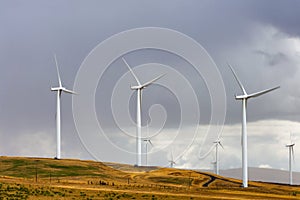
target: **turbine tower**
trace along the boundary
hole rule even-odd
[[[290,144],[286,144],[286,147],[290,148],[289,149],[289,183],[290,185],[294,184],[291,182],[293,181],[292,178],[292,158],[294,161],[294,146],[295,144],[292,140],[292,138],[291,141],[291,143]],[[290,139],[291,137],[291,135],[290,133]]]
[[[236,74],[232,67],[228,64],[228,65],[232,72],[237,82],[243,93],[242,95],[236,95],[235,98],[237,100],[242,100],[242,161],[243,181],[243,187],[248,187],[248,169],[247,146],[247,129],[246,125],[247,121],[246,118],[247,104],[247,100],[251,98],[257,97],[261,95],[265,94],[274,90],[280,88],[280,86],[260,91],[255,93],[249,94],[248,95],[244,87],[239,79]]]
[[[210,163],[212,164],[214,169],[213,170],[216,174],[216,163],[217,165],[216,161],[214,161]]]
[[[63,87],[60,76],[56,55],[54,55],[54,57],[57,73],[59,86],[57,87],[53,87],[52,86],[51,91],[56,91],[57,93],[57,103],[56,120],[56,124],[57,142],[56,155],[55,159],[60,159],[61,157],[61,110],[60,105],[61,93],[64,92],[72,94],[77,94],[73,91],[69,90],[64,87]]]
[[[216,153],[215,151],[216,155],[216,159],[215,162],[211,163],[215,165],[215,172],[218,176],[219,174],[219,156],[218,147],[221,146],[224,150],[223,144],[222,146],[221,142],[219,137],[214,143],[215,145],[216,150],[215,148]]]
[[[129,70],[132,75],[136,81],[138,85],[136,86],[131,86],[132,91],[133,90],[137,90],[137,104],[136,123],[136,127],[137,125],[136,132],[137,133],[136,140],[136,166],[141,166],[142,164],[142,147],[141,140],[142,136],[141,127],[141,118],[142,106],[141,108],[142,102],[142,90],[148,86],[152,84],[163,76],[166,74],[164,74],[159,76],[143,84],[141,84],[139,80],[129,65],[123,57],[122,59],[124,63],[125,63]]]

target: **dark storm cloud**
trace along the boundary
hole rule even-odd
[[[300,3],[299,1],[287,0],[271,1],[273,0],[264,0],[262,1],[248,1],[249,10],[251,10],[251,17],[261,23],[265,23],[267,25],[272,25],[276,27],[281,31],[288,34],[292,37],[300,37],[300,31],[299,22],[300,16],[299,11]]]

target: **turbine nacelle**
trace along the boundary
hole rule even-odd
[[[152,147],[153,145],[153,143],[152,143],[150,138],[146,138],[142,140],[147,143],[149,143]]]
[[[77,94],[77,93],[71,90],[69,90],[64,87],[51,87],[51,91],[61,91],[72,94]]]
[[[224,148],[220,140],[215,140],[217,141],[213,142],[215,145],[220,145],[224,150]]]
[[[235,99],[238,100],[248,99],[249,98],[248,95],[235,95]]]
[[[58,91],[63,90],[63,87],[51,87],[51,91]]]
[[[144,88],[141,84],[141,86],[131,86],[129,87],[133,90],[144,89],[145,87],[144,85]]]
[[[65,87],[51,87],[51,91],[62,91],[67,90]]]
[[[137,90],[139,89],[141,90],[147,87],[152,84],[156,81],[166,75],[164,74],[161,75],[143,84],[139,84],[139,81],[138,84],[140,85],[135,86],[131,86],[132,91],[133,90]]]
[[[287,144],[284,146],[288,147],[292,147],[296,144],[294,143],[292,144]]]

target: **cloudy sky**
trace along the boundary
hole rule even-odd
[[[300,72],[300,41],[299,12],[300,2],[289,0],[270,1],[265,0],[241,1],[236,0],[218,1],[205,0],[193,1],[168,0],[164,1],[42,1],[0,1],[0,155],[13,156],[55,157],[55,120],[56,94],[50,91],[50,86],[57,86],[57,77],[53,55],[56,53],[64,86],[72,90],[85,63],[89,61],[92,50],[112,36],[121,32],[137,28],[150,27],[158,27],[177,31],[193,39],[205,49],[215,64],[224,86],[218,89],[226,95],[220,104],[225,106],[226,115],[221,137],[225,149],[220,151],[221,169],[241,167],[241,102],[234,100],[234,95],[241,92],[230,71],[227,66],[227,62],[231,63],[248,91],[253,92],[275,86],[280,85],[280,89],[264,96],[248,101],[249,166],[287,169],[288,150],[283,146],[290,141],[290,131],[295,142],[295,170],[300,172],[300,142],[297,146],[300,135],[300,92],[299,88]],[[149,147],[148,163],[152,165],[167,165],[172,151],[178,168],[212,168],[211,162],[215,159],[213,153],[208,154],[207,150],[218,136],[220,128],[213,129],[214,133],[207,137],[207,130],[222,124],[222,119],[212,125],[211,121],[213,103],[211,96],[210,84],[211,78],[199,75],[190,63],[175,54],[155,49],[140,49],[123,55],[139,76],[143,83],[166,71],[167,75],[143,92],[143,136],[147,133],[152,137],[153,147]],[[112,61],[98,81],[94,95],[94,107],[97,119],[102,131],[74,122],[73,116],[79,116],[71,110],[76,98],[85,97],[84,91],[73,99],[69,94],[62,94],[62,157],[129,163],[135,164],[135,131],[134,127],[136,96],[129,86],[136,83],[119,57]],[[93,116],[85,115],[85,108],[90,105],[82,105],[82,115],[88,123]],[[115,44],[109,47],[105,52],[117,52],[119,47]],[[106,53],[96,56],[98,63],[108,58]],[[186,119],[182,119],[181,113],[189,113]],[[86,126],[84,134],[78,126]],[[200,109],[200,118],[193,112]],[[182,44],[174,42],[174,46],[180,48]],[[150,36],[145,34],[145,41]],[[199,158],[206,154],[206,158]]]

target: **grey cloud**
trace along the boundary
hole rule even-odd
[[[300,29],[298,25],[299,19],[299,14],[298,9],[300,6],[300,2],[298,1],[289,0],[285,1],[276,1],[267,0],[263,1],[254,1],[248,2],[250,5],[252,12],[253,10],[252,16],[261,23],[270,24],[278,28],[283,32],[288,34],[292,37],[299,37],[300,35]]]
[[[267,60],[269,66],[274,66],[282,63],[288,60],[287,56],[284,53],[280,52],[279,52],[275,54],[271,54],[267,52],[261,50],[257,50],[254,52],[265,57]]]
[[[232,61],[249,92],[279,84],[283,85],[281,90],[249,103],[249,120],[254,122],[263,119],[287,119],[294,122],[300,120],[299,105],[299,56],[290,56],[288,51],[277,50],[278,46],[267,45],[275,51],[259,46],[267,40],[263,33],[270,25],[285,37],[299,37],[300,29],[298,25],[300,17],[299,1],[263,1],[257,0],[248,2],[235,0],[221,1],[151,1],[44,1],[31,1],[2,1],[0,8],[0,110],[1,154],[9,155],[44,156],[52,157],[54,153],[53,141],[55,141],[55,94],[49,90],[58,83],[53,58],[53,52],[57,55],[63,81],[68,88],[72,87],[77,71],[87,54],[97,45],[112,35],[125,30],[138,27],[153,26],[171,28],[186,34],[202,44],[217,64],[225,84],[227,97],[227,112],[226,123],[232,125],[240,122],[241,103],[234,100],[234,94],[239,93],[239,89],[226,65],[227,61]],[[209,122],[211,115],[209,94],[205,84],[186,63],[178,58],[145,51],[128,56],[134,66],[153,61],[168,64],[178,70],[182,66],[189,69],[181,71],[190,81],[200,102],[201,118],[200,124],[204,125]],[[115,62],[107,72],[107,77],[100,82],[96,96],[98,117],[107,127],[107,131],[114,131],[118,134],[110,113],[110,97],[113,84],[127,71]],[[63,154],[67,157],[91,158],[78,137],[72,117],[71,96],[62,95],[63,143]],[[171,96],[163,97],[164,92],[154,87],[150,94],[145,92],[144,110],[154,102],[166,105],[170,116],[168,129],[179,120],[177,115],[179,111],[175,107],[179,104]],[[223,167],[239,167],[239,136],[236,136],[237,143],[228,141],[227,149],[224,153]],[[198,167],[200,162],[209,167],[209,160],[199,162],[197,158],[197,146],[178,163],[188,166]],[[42,140],[30,146],[22,144],[27,136],[35,140]],[[133,95],[130,109],[134,120],[135,114],[135,100]],[[148,158],[162,163],[167,159],[168,149],[160,159]],[[274,158],[269,164],[275,167],[284,167],[283,163],[277,164]],[[38,145],[42,145],[46,148],[36,154]],[[257,137],[254,142],[265,141],[266,137]],[[132,158],[127,160],[122,158],[122,162],[132,162]],[[276,42],[277,38],[273,38],[271,42]],[[121,156],[116,155],[115,161]],[[146,119],[147,113],[142,116]],[[234,130],[237,135],[239,130]]]

